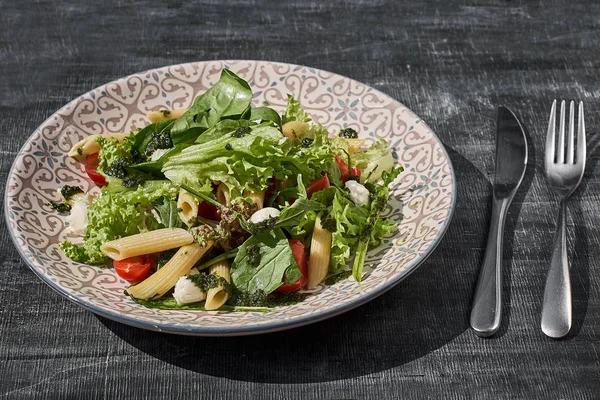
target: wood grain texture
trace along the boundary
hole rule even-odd
[[[440,247],[415,274],[389,292],[359,309],[314,325],[285,332],[246,338],[187,338],[142,331],[99,318],[60,297],[34,276],[20,259],[3,225],[0,232],[0,398],[173,399],[195,397],[215,399],[248,398],[274,399],[293,398],[397,398],[492,399],[537,398],[592,399],[600,397],[600,217],[599,86],[600,4],[593,1],[564,1],[528,2],[491,0],[434,2],[367,0],[321,2],[233,0],[223,4],[219,1],[60,2],[3,0],[0,16],[0,107],[3,133],[0,137],[0,182],[4,185],[12,161],[30,133],[54,111],[78,95],[111,80],[141,70],[189,61],[232,58],[274,60],[308,65],[342,74],[371,85],[401,101],[423,118],[447,145],[458,176],[458,202],[455,217]],[[549,107],[554,97],[585,101],[589,156],[585,179],[569,204],[568,235],[574,291],[574,332],[564,341],[545,339],[539,328],[541,303],[558,204],[543,178],[543,147]],[[527,128],[531,144],[530,169],[509,213],[505,251],[506,315],[499,336],[485,341],[468,330],[469,306],[485,244],[491,188],[488,180],[494,165],[495,108],[502,103],[516,111]]]

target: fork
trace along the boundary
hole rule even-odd
[[[583,102],[579,102],[578,115],[577,144],[575,143],[574,124],[575,103],[570,101],[570,112],[567,138],[565,138],[565,100],[561,101],[558,143],[555,145],[556,115],[557,100],[553,100],[549,122],[545,153],[545,173],[547,181],[560,198],[560,206],[551,262],[545,285],[541,321],[541,330],[549,337],[557,339],[566,336],[571,328],[572,314],[571,286],[569,272],[569,265],[567,257],[566,234],[566,203],[571,194],[575,191],[582,179],[585,167],[586,155],[586,145]]]

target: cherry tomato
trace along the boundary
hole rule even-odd
[[[281,277],[284,284],[277,288],[275,292],[288,292],[298,290],[302,288],[306,285],[308,272],[307,259],[305,251],[304,246],[299,240],[288,240],[294,257],[302,275],[296,282],[289,284],[285,284],[285,277]]]
[[[310,199],[313,193],[317,192],[324,189],[328,187],[330,187],[330,183],[329,179],[327,175],[323,175],[323,176],[315,180],[309,184],[306,188],[308,198]]]
[[[94,153],[86,157],[85,164],[85,168],[86,172],[91,180],[99,186],[104,186],[108,184],[104,176],[97,172],[97,167],[99,163],[98,157],[99,159],[98,153]]]
[[[154,257],[151,255],[142,255],[124,259],[119,261],[115,260],[113,263],[115,270],[120,277],[131,283],[139,282],[145,279],[150,274],[152,266],[154,262]]]
[[[220,215],[218,212],[217,207],[205,201],[201,201],[203,202],[199,203],[198,210],[198,216],[199,216],[206,219],[220,221]]]
[[[336,161],[340,171],[340,174],[342,182],[346,182],[348,180],[349,174],[349,170],[348,166],[340,156],[335,156]]]
[[[351,175],[356,177],[359,178],[360,178],[361,174],[361,170],[357,167],[352,167],[351,170]]]

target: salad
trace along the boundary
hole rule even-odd
[[[74,146],[69,154],[84,163],[87,176],[102,189],[96,197],[75,186],[64,186],[59,191],[62,202],[50,204],[66,218],[74,239],[61,242],[60,249],[72,260],[86,264],[112,266],[120,277],[130,283],[124,294],[145,307],[167,309],[263,311],[300,301],[321,284],[329,284],[351,276],[360,283],[367,250],[395,231],[396,225],[380,215],[390,199],[389,186],[403,170],[395,166],[392,151],[382,137],[368,148],[353,128],[345,128],[333,135],[318,123],[314,123],[295,98],[289,95],[286,109],[281,115],[269,107],[252,107],[252,90],[248,83],[225,68],[217,83],[197,98],[188,110],[164,110],[148,113],[150,125],[132,132],[88,136]]]

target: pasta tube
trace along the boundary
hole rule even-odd
[[[252,201],[255,206],[256,204],[256,209],[262,209],[264,205],[264,196],[265,198],[264,192],[244,192],[244,197],[250,198]]]
[[[99,152],[101,148],[97,141],[98,137],[102,137],[107,140],[112,138],[116,138],[120,143],[121,142],[132,133],[109,133],[107,134],[96,134],[88,136],[83,139],[74,145],[68,153],[69,156],[74,157],[83,157]]]
[[[308,275],[307,288],[312,289],[318,286],[327,274],[331,252],[332,233],[322,227],[320,217],[317,217],[315,224],[311,241],[309,262],[308,263]]]
[[[352,155],[364,144],[365,140],[363,139],[344,139],[347,143],[348,147],[348,152],[351,156]]]
[[[180,277],[188,273],[194,265],[212,246],[212,242],[209,242],[204,248],[197,243],[182,246],[169,261],[161,268],[149,277],[139,284],[129,287],[126,292],[138,299],[152,299],[159,298],[175,286]]]
[[[153,123],[159,121],[167,119],[175,119],[181,117],[188,109],[173,109],[171,110],[166,110],[152,111],[147,113],[146,116],[149,121]]]
[[[179,217],[186,225],[191,226],[196,222],[196,218],[198,214],[198,207],[199,203],[197,199],[192,195],[188,192],[181,188],[180,190],[177,202],[177,207],[182,211],[179,211]]]
[[[231,199],[230,192],[228,188],[225,184],[221,183],[220,183],[216,190],[215,196],[217,201],[223,205],[227,206],[227,207],[231,206]]]
[[[100,248],[103,253],[114,260],[121,260],[135,256],[154,253],[163,251],[189,244],[193,242],[193,238],[191,234],[185,230],[180,228],[165,228],[129,236],[104,243]]]
[[[206,310],[215,310],[221,307],[228,299],[228,294],[225,290],[222,285],[207,290],[205,306]],[[222,260],[215,263],[210,266],[209,271],[211,274],[215,274],[225,279],[227,282],[231,283],[230,272],[230,268],[228,260]]]

